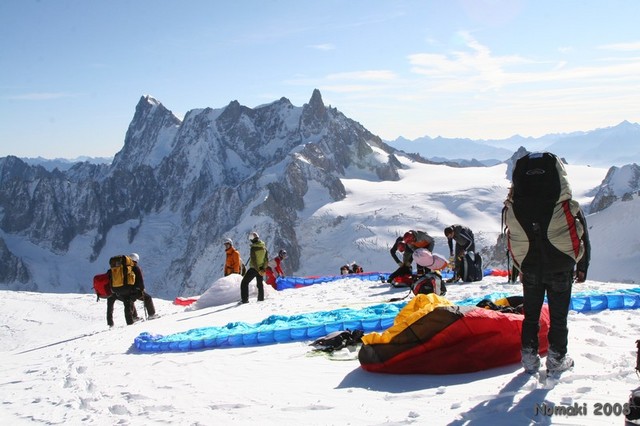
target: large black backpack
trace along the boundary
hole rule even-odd
[[[464,256],[460,265],[459,278],[461,278],[463,282],[472,282],[481,281],[484,275],[483,271],[482,256],[478,253],[470,252],[466,252]]]
[[[582,239],[584,232],[584,225],[578,217],[583,217],[578,203],[573,199],[565,168],[560,159],[550,152],[528,154],[517,160],[513,172],[511,189],[503,210],[503,218],[509,251],[515,267],[521,271],[537,273],[570,271],[585,253],[585,249]]]
[[[441,276],[438,272],[430,272],[418,277],[416,281],[411,285],[411,290],[414,295],[423,294],[428,294],[435,293],[436,295],[443,296],[445,295],[447,291],[446,286]]]

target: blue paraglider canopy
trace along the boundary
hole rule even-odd
[[[252,324],[241,322],[232,322],[224,326],[200,328],[165,336],[142,333],[134,340],[135,347],[142,351],[151,352],[186,351],[207,348],[256,345],[316,339],[332,332],[347,329],[354,330],[358,329],[367,332],[383,330],[391,326],[393,321],[404,304],[379,304],[362,309],[343,308],[334,310],[289,316],[273,315],[258,323]]]
[[[314,276],[306,277],[296,277],[292,276],[284,277],[280,277],[276,279],[277,290],[305,287],[310,285],[326,283],[344,279],[347,278],[356,278],[365,281],[378,281],[382,277],[388,276],[388,274],[383,274],[379,272],[370,272],[366,273],[363,273],[340,275]]]
[[[144,352],[188,351],[200,349],[267,344],[315,339],[336,331],[357,329],[368,332],[385,330],[394,324],[395,317],[407,303],[385,303],[358,309],[347,308],[289,316],[273,315],[258,323],[252,324],[241,322],[233,322],[223,326],[199,328],[165,336],[142,333],[134,339],[134,347]],[[607,309],[640,309],[640,288],[605,293],[599,292],[584,292],[575,294],[571,300],[570,309],[579,312],[592,312]],[[484,299],[495,300],[511,296],[505,293],[493,293],[481,298],[471,298],[457,301],[456,305],[464,306],[475,305]]]

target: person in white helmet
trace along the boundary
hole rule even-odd
[[[129,304],[134,304],[135,300],[142,300],[147,314],[148,315],[147,319],[152,319],[157,318],[156,311],[154,306],[152,297],[145,291],[145,286],[142,271],[138,263],[140,259],[138,253],[132,253],[128,256],[134,261],[134,265],[132,269],[135,275],[135,281],[131,295],[128,300]],[[127,305],[127,301],[125,301],[125,305]]]
[[[228,238],[224,238],[223,242],[225,249],[226,256],[226,260],[224,268],[224,277],[234,273],[237,274],[241,274],[242,264],[239,252],[233,245],[233,241]]]

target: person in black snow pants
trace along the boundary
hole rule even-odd
[[[107,297],[107,310],[106,315],[107,319],[107,323],[109,327],[114,327],[113,315],[114,305],[117,300],[124,302],[125,301],[121,299],[114,293],[113,293]],[[125,311],[125,322],[127,317],[131,317],[132,323],[141,319],[138,316],[135,304],[130,304],[131,311],[128,315]],[[125,307],[126,310],[126,304]]]
[[[450,255],[449,261],[454,260],[454,277],[450,280],[454,282],[461,278],[464,258],[466,252],[475,252],[475,244],[473,232],[468,227],[457,224],[444,228],[444,234],[447,238]],[[455,252],[454,249],[454,240],[455,242]]]
[[[263,279],[268,263],[268,252],[264,242],[260,240],[259,235],[255,232],[250,232],[249,239],[251,243],[250,250],[250,258],[249,267],[241,282],[241,299],[240,303],[244,304],[249,302],[249,283],[255,278],[258,291],[257,301],[264,301],[264,292]]]

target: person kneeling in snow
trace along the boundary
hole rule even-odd
[[[287,253],[285,249],[281,249],[276,257],[269,262],[266,268],[265,275],[265,282],[277,290],[276,279],[280,277],[284,277],[284,273],[281,266],[281,262],[287,258]]]
[[[398,267],[394,272],[390,274],[387,280],[387,283],[393,284],[395,278],[402,276],[408,275],[412,275],[412,269],[413,255],[411,250],[407,249],[406,245],[403,240],[403,237],[398,237],[395,243],[390,250],[390,253],[395,262],[397,263]],[[402,253],[402,260],[398,257],[396,252]]]

